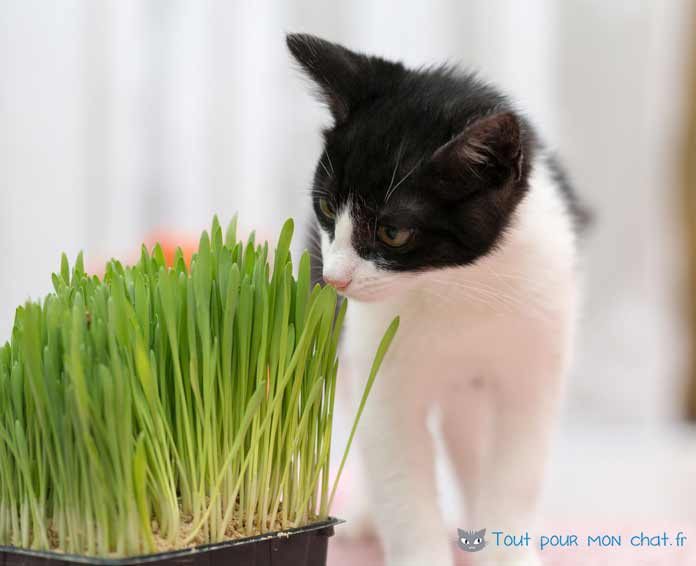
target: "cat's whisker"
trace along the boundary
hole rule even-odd
[[[323,158],[319,160],[319,163],[328,177],[332,177],[332,174],[323,162]]]
[[[401,157],[403,149],[404,144],[404,140],[402,138],[397,154],[397,158],[393,170],[390,183],[387,189],[384,202],[386,204],[390,196],[390,192],[393,186],[396,174],[401,161]]]
[[[310,259],[317,263],[321,265],[322,261],[322,258],[321,253],[311,250],[308,249],[307,251],[310,255]]]
[[[482,283],[475,284],[465,283],[458,281],[431,279],[433,283],[444,285],[451,289],[462,290],[470,292],[478,293],[494,302],[498,303],[502,307],[506,307],[512,311],[515,307],[523,306],[521,302],[516,300],[512,297],[504,293],[501,293],[499,289],[492,288]]]
[[[438,300],[443,305],[448,307],[453,304],[457,304],[457,297],[451,294],[439,293],[434,289],[426,287],[422,290],[429,296]],[[482,306],[490,307],[490,303],[486,300],[477,296],[464,293],[466,299],[477,303]]]
[[[325,148],[325,153],[330,166],[332,175],[335,175],[335,170],[327,148]]]
[[[457,289],[455,293],[450,292],[448,296],[452,297],[452,301],[456,302],[457,294],[462,294],[467,300],[476,302],[490,310],[502,314],[511,315],[517,312],[523,312],[515,309],[515,305],[511,304],[504,296],[494,296],[489,294],[483,293],[481,289],[471,287],[465,288]]]
[[[351,290],[354,292],[360,292],[375,293],[383,290],[389,287],[389,284],[385,283],[385,284],[361,285],[357,286]]]
[[[487,288],[473,285],[449,285],[450,290],[452,289],[465,291],[469,293],[475,293],[487,298],[490,304],[496,304],[510,312],[514,311],[516,307],[521,306],[521,303],[516,302],[513,298],[503,293],[493,291]]]
[[[399,187],[403,183],[408,179],[419,166],[421,162],[419,160],[408,173],[407,172],[401,180],[394,186],[390,192],[388,192],[385,198],[385,204],[389,199]]]
[[[307,235],[312,241],[316,243],[320,243],[321,241],[321,237],[318,231],[310,230],[312,231],[308,231]]]
[[[306,235],[305,233],[305,242],[309,244],[312,244],[317,247],[321,247],[321,241],[318,236],[308,231]]]
[[[309,194],[311,196],[317,195],[327,197],[329,198],[333,196],[332,192],[327,189],[319,188],[313,188],[315,189],[310,189]]]
[[[538,278],[534,279],[521,273],[507,272],[500,272],[494,269],[490,263],[482,263],[481,265],[485,267],[492,276],[498,279],[501,283],[505,284],[507,283],[510,289],[514,290],[518,288],[511,283],[502,280],[504,279],[511,280],[517,283],[526,283],[525,288],[534,291],[540,291],[545,287]]]
[[[492,306],[495,303],[507,313],[512,314],[532,315],[532,319],[543,321],[550,321],[550,314],[544,307],[542,303],[543,297],[539,296],[536,301],[529,301],[530,297],[526,296],[524,301],[519,297],[500,292],[500,290],[493,291],[485,286],[464,285],[460,282],[432,280],[435,283],[447,285],[452,290],[464,293],[467,298],[472,298],[471,293],[479,293],[482,297],[486,297],[491,300],[486,301]]]
[[[477,280],[476,284],[481,288],[496,294],[504,300],[506,300],[514,305],[523,307],[529,304],[528,299],[529,301],[530,296],[526,294],[524,302],[520,296],[520,289],[507,282],[501,281],[502,284],[506,286],[507,292],[503,291],[499,288]],[[541,299],[543,298],[540,294],[539,296],[533,296],[531,297]]]

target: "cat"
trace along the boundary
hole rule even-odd
[[[480,552],[487,544],[485,538],[486,528],[479,531],[466,531],[458,528],[458,537],[457,542],[459,547],[466,552]]]
[[[288,50],[313,82],[334,120],[323,133],[324,147],[315,172],[311,194],[314,212],[315,276],[349,299],[341,356],[342,374],[358,387],[368,373],[376,345],[395,314],[401,317],[401,327],[380,371],[361,423],[360,440],[370,507],[388,566],[451,566],[454,552],[437,503],[433,443],[425,418],[435,409],[441,414],[442,434],[459,482],[468,524],[484,525],[513,533],[532,527],[549,442],[570,357],[578,300],[577,236],[586,215],[554,156],[546,149],[528,120],[497,90],[475,76],[447,66],[409,70],[403,64],[362,54],[308,34],[287,35]],[[536,565],[539,557],[530,549],[489,548],[473,555],[474,563]]]

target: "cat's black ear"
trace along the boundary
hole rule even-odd
[[[436,151],[431,160],[432,171],[442,178],[452,181],[462,180],[473,190],[498,187],[511,181],[519,181],[523,176],[525,156],[523,150],[521,124],[513,112],[501,112],[479,119],[467,127],[459,134]]]
[[[350,114],[360,102],[374,95],[378,84],[374,75],[384,66],[396,67],[398,64],[390,64],[382,60],[356,53],[340,45],[306,34],[287,34],[286,41],[290,52],[306,72],[319,87],[322,100],[327,103],[337,124],[345,122]]]

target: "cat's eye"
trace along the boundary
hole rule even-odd
[[[474,544],[480,544],[482,541],[483,540],[479,537],[478,537],[474,540]]]
[[[327,199],[322,197],[318,200],[320,211],[325,217],[329,219],[335,219],[335,211],[332,205]]]
[[[461,540],[464,545],[468,545],[469,543],[468,539],[466,538],[462,538]]]
[[[377,231],[377,235],[383,243],[390,247],[396,248],[403,247],[411,241],[414,232],[413,229],[407,228],[400,228],[384,225],[380,225]]]

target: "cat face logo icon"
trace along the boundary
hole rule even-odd
[[[458,528],[458,533],[457,542],[459,547],[466,552],[477,552],[483,549],[486,545],[485,537],[486,529],[475,531],[466,531]]]

